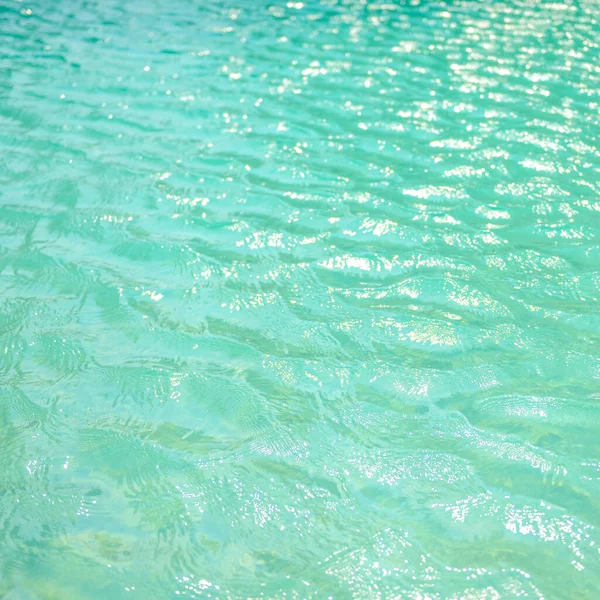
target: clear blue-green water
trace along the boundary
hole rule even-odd
[[[0,597],[12,600],[219,598],[405,600],[600,599],[600,4],[594,1],[418,2],[331,0],[82,1],[0,0]]]

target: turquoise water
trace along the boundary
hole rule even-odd
[[[600,125],[600,4],[594,1],[406,2],[211,0],[201,2],[109,0],[0,2],[0,598],[18,599],[196,598],[475,599],[595,599],[600,597]]]

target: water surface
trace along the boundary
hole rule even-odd
[[[0,0],[0,597],[15,599],[199,598],[472,599],[597,599],[600,595],[600,194],[600,6],[596,1],[412,2],[205,0],[201,2],[110,0]]]

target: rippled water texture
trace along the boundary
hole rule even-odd
[[[438,2],[270,1],[0,0],[0,597],[14,600],[217,598],[452,599],[598,599],[600,594],[600,150],[600,3],[593,1]]]

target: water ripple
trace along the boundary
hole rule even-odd
[[[600,582],[599,325],[600,249],[598,2],[591,1],[426,2],[209,0],[202,3],[31,0],[0,5],[0,307],[0,596],[4,598],[432,598],[596,598]]]

